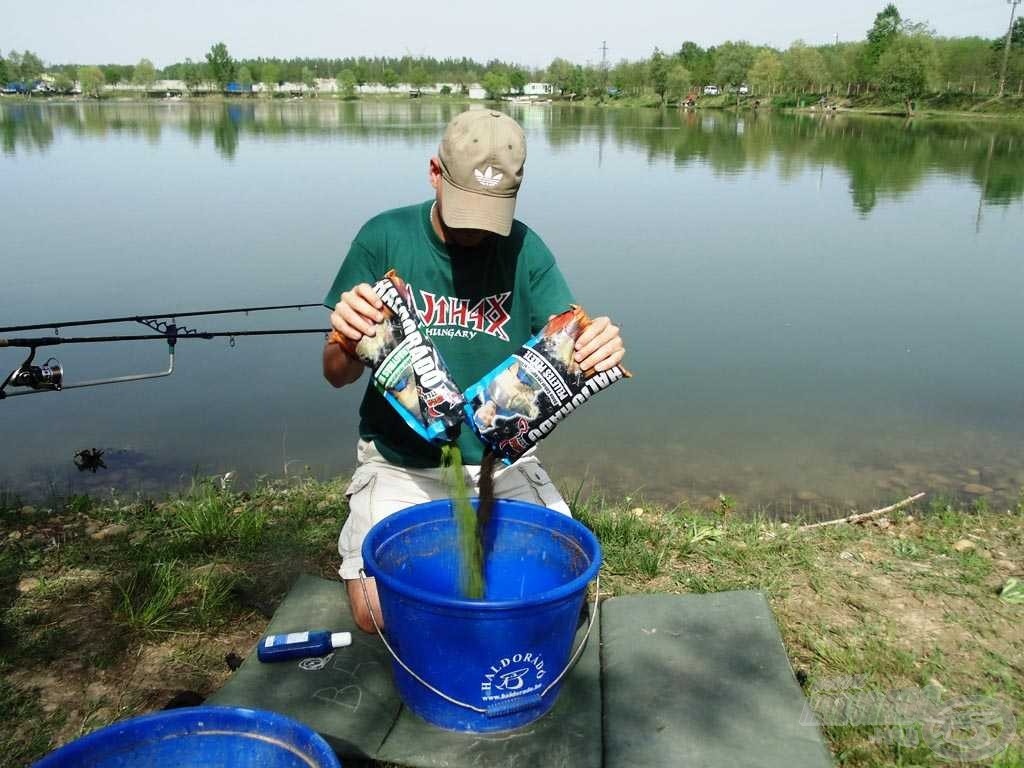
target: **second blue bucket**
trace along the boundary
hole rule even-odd
[[[486,536],[491,546],[485,565],[486,594],[484,600],[464,600],[459,591],[458,537],[450,501],[444,500],[411,507],[376,523],[363,542],[362,553],[367,576],[375,577],[385,623],[384,634],[398,660],[393,664],[396,687],[407,707],[435,726],[456,731],[485,732],[512,730],[536,720],[554,705],[563,671],[569,663],[587,585],[597,575],[602,559],[597,537],[578,521],[538,505],[497,499]]]

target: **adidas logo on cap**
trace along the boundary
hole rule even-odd
[[[488,166],[485,171],[481,172],[478,168],[474,170],[474,175],[477,181],[483,186],[489,188],[494,187],[503,179],[503,172],[494,173],[492,166]]]

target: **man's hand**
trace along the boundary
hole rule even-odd
[[[375,336],[374,325],[383,320],[383,303],[368,283],[362,283],[341,294],[341,299],[330,316],[331,325],[339,333],[354,342],[358,342],[365,336]]]
[[[383,320],[383,303],[369,284],[363,283],[343,293],[330,318],[332,328],[355,345],[364,337],[375,335],[375,324]],[[340,343],[329,342],[324,346],[323,359],[323,375],[335,387],[341,387],[356,381],[361,375],[364,369],[363,363],[344,349]]]
[[[594,319],[576,341],[574,358],[584,371],[592,369],[599,372],[605,371],[615,366],[623,359],[625,348],[620,335],[620,328],[612,323],[608,317],[604,316]]]

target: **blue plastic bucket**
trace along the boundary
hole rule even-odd
[[[377,522],[365,538],[362,550],[366,574],[375,577],[385,624],[384,635],[397,659],[393,665],[396,686],[407,707],[430,723],[448,730],[486,732],[514,729],[536,720],[554,705],[562,673],[569,661],[587,585],[599,573],[601,549],[596,537],[578,521],[543,507],[518,501],[497,500],[486,535],[490,548],[485,565],[486,594],[482,601],[461,598],[456,524],[449,500],[413,506]]]
[[[282,715],[265,711],[230,707],[203,706],[169,710],[124,720],[91,733],[54,751],[37,763],[34,768],[128,768],[156,766],[163,768],[214,766],[221,768],[339,768],[341,764],[324,739],[308,727]]]

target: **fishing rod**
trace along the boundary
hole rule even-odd
[[[108,318],[15,326],[0,327],[0,333],[19,332],[52,328],[56,331],[60,328],[135,322],[152,327],[151,322],[158,321],[163,318],[170,318],[175,319],[185,317],[210,316],[228,314],[247,314],[254,312],[294,309],[301,310],[305,308],[324,307],[322,303],[310,303],[306,304],[274,305],[209,310],[186,312],[167,312],[143,315],[134,315]]]
[[[326,333],[329,329],[317,328],[251,330],[233,331],[204,331],[177,325],[177,318],[252,313],[324,306],[317,304],[272,305],[185,312],[139,315],[14,326],[0,327],[0,333],[5,333],[52,328],[56,335],[48,337],[0,338],[0,347],[27,348],[29,352],[25,360],[5,378],[0,386],[0,400],[15,396],[167,377],[173,374],[175,363],[175,348],[178,340],[227,338],[233,348],[237,337]],[[159,371],[104,378],[68,384],[64,381],[65,367],[53,356],[41,365],[33,365],[38,348],[70,344],[82,344],[164,340],[168,346],[169,359],[167,368]],[[156,333],[73,337],[60,337],[60,328],[115,324],[133,322],[148,327]],[[23,391],[7,392],[9,388],[19,388]]]

